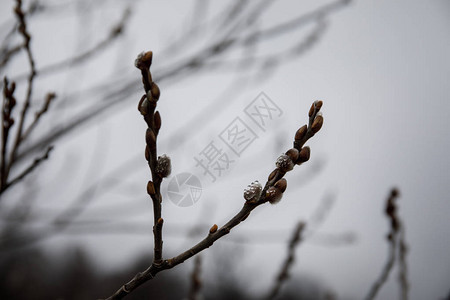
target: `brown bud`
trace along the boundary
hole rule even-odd
[[[268,181],[270,181],[274,178],[278,171],[278,169],[274,169],[276,170],[273,170],[270,174],[268,178]]]
[[[158,99],[154,97],[151,91],[148,91],[146,97],[147,98],[149,103],[148,106],[152,108],[156,107],[156,103]]]
[[[162,226],[164,222],[163,218],[159,218],[157,221],[157,225]]]
[[[311,131],[314,133],[317,133],[321,128],[323,124],[323,117],[321,113],[319,112],[316,116],[311,127]]]
[[[146,100],[146,96],[144,95],[143,95],[140,100],[138,104],[138,108],[137,106],[139,112],[143,115],[147,114],[145,112],[144,114],[142,108],[144,100]]]
[[[313,103],[310,108],[308,115],[310,118],[313,114],[315,109],[315,107],[314,103]]]
[[[305,136],[307,131],[307,125],[305,125],[303,126],[297,130],[297,131],[295,135],[295,140],[298,141],[302,140]]]
[[[151,65],[152,61],[152,55],[153,55],[152,51],[149,51],[145,52],[141,60],[144,63],[149,66]]]
[[[316,110],[316,112],[320,110],[323,104],[324,103],[320,100],[316,100],[314,103]]]
[[[281,199],[283,194],[280,189],[277,188],[273,186],[266,191],[265,199],[268,201],[272,204],[274,204],[278,203]]]
[[[279,180],[275,183],[274,187],[278,189],[283,193],[284,193],[285,189],[286,191],[287,185],[287,180],[284,178],[283,178]]]
[[[150,159],[150,150],[148,146],[148,144],[145,149],[145,158],[148,162]]]
[[[215,223],[210,229],[209,232],[211,234],[215,233],[217,231],[218,227]]]
[[[154,125],[156,130],[159,130],[161,127],[161,117],[159,111],[156,111],[154,115]]]
[[[293,148],[289,149],[285,154],[294,162],[296,162],[298,158],[299,154],[299,151],[297,149]]]
[[[152,181],[148,181],[147,188],[147,192],[149,195],[153,195],[155,194],[155,190],[154,185]]]
[[[160,98],[160,90],[157,84],[153,82],[151,86],[151,92],[154,98],[157,100]]]
[[[305,162],[309,160],[310,156],[310,148],[307,146],[306,146],[302,148],[299,154],[298,160],[296,162],[298,165]]]
[[[150,51],[146,52],[143,52],[139,54],[135,60],[135,66],[139,69],[149,68],[152,62],[152,52]]]
[[[152,129],[148,128],[147,127],[146,136],[146,140],[147,146],[148,146],[150,150],[152,150],[156,148],[156,139],[155,134],[154,134]]]

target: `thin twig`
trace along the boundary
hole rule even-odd
[[[13,179],[9,182],[8,181],[2,192],[4,191],[15,184],[19,182],[28,175],[37,167],[44,161],[48,159],[49,157],[50,152],[53,150],[53,146],[50,146],[42,156],[35,159],[31,165],[29,166],[23,171]]]
[[[32,122],[25,131],[22,136],[23,141],[24,140],[28,139],[27,138],[34,129],[42,116],[44,114],[47,112],[50,105],[53,100],[55,99],[56,95],[53,93],[48,93],[41,109],[37,112],[36,112],[34,120]]]
[[[283,284],[289,277],[289,272],[294,263],[295,257],[295,251],[297,247],[301,240],[301,233],[305,227],[305,223],[299,222],[296,226],[290,241],[288,248],[288,253],[274,284],[267,298],[268,300],[275,299],[279,293],[280,290]]]
[[[201,256],[197,255],[194,262],[194,267],[193,271],[191,275],[191,283],[188,300],[197,300],[199,299],[199,295],[202,285],[201,276],[200,278],[201,272]]]
[[[399,219],[397,215],[397,206],[395,202],[399,195],[398,189],[392,189],[386,203],[386,207],[385,212],[390,222],[390,230],[388,234],[387,238],[389,245],[388,255],[388,259],[378,279],[374,283],[370,289],[365,299],[370,300],[374,299],[381,288],[387,280],[390,273],[394,265],[396,258],[396,252],[398,244],[397,241],[397,236],[400,229],[400,224]]]
[[[88,61],[93,57],[106,49],[123,33],[128,20],[131,13],[131,9],[126,9],[123,14],[122,17],[118,23],[112,27],[108,35],[102,40],[92,47],[77,55],[61,61],[53,63],[43,67],[36,70],[36,75],[43,76],[51,74],[55,72],[61,71],[75,65],[78,65]],[[14,78],[18,82],[23,80],[28,76],[25,74],[21,74]]]
[[[0,190],[0,194],[3,192],[7,184],[7,176],[8,178],[6,167],[7,169],[7,146],[9,134],[10,130],[14,123],[12,112],[16,104],[16,100],[14,96],[15,87],[15,83],[13,81],[10,86],[8,80],[5,76],[4,80],[3,97],[1,119],[2,134],[1,149],[0,177],[1,183]]]
[[[408,270],[406,258],[408,250],[408,247],[406,243],[405,234],[405,228],[402,222],[400,229],[398,243],[399,243],[398,247],[399,255],[399,277],[398,277],[400,285],[400,298],[403,300],[407,300],[408,298],[409,285],[408,276]]]
[[[36,73],[35,63],[32,52],[30,46],[31,36],[28,31],[25,16],[25,14],[22,9],[22,0],[16,0],[16,6],[14,11],[19,22],[19,25],[18,29],[24,39],[24,49],[25,49],[30,67],[30,71],[28,77],[26,97],[23,106],[19,120],[19,123],[14,143],[10,152],[10,156],[8,165],[6,171],[6,176],[8,176],[12,166],[15,162],[17,151],[20,145],[23,140],[22,133],[23,135],[23,128],[29,107],[30,105],[33,88],[33,84]]]

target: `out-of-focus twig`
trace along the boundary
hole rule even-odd
[[[301,233],[305,227],[305,223],[299,222],[296,226],[288,246],[288,252],[285,260],[282,265],[281,269],[267,298],[268,300],[275,299],[279,293],[281,288],[283,284],[289,277],[289,272],[293,265],[295,260],[295,251],[301,241]]]
[[[378,279],[374,282],[365,298],[367,300],[375,299],[376,295],[387,280],[390,273],[395,263],[398,251],[400,258],[400,272],[399,277],[401,289],[401,299],[407,299],[408,285],[406,269],[406,244],[404,240],[404,234],[401,233],[403,229],[401,221],[398,215],[398,208],[395,202],[399,195],[399,191],[395,188],[391,190],[391,191],[386,203],[385,213],[390,221],[390,230],[387,237],[389,246],[388,259]]]
[[[81,64],[88,61],[93,57],[108,48],[124,31],[127,23],[131,14],[131,11],[128,7],[124,12],[120,21],[115,25],[111,29],[108,35],[102,40],[92,47],[77,55],[61,61],[57,62],[51,64],[35,70],[36,75],[43,76],[62,71],[72,66]],[[20,82],[26,78],[26,74],[22,74],[15,77],[15,82]]]
[[[201,256],[197,255],[194,261],[194,267],[193,271],[191,275],[191,283],[188,300],[197,300],[199,299],[199,295],[202,285],[201,276]]]

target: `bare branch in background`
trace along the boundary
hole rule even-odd
[[[389,247],[388,259],[379,278],[374,283],[370,289],[367,296],[364,298],[367,300],[375,299],[378,292],[387,280],[389,275],[393,268],[398,254],[400,257],[400,263],[399,281],[401,289],[401,299],[408,299],[408,285],[406,269],[406,243],[404,239],[404,229],[398,214],[398,209],[396,201],[399,196],[399,191],[395,188],[391,190],[391,191],[386,203],[385,213],[390,221],[390,230],[387,236]]]
[[[46,152],[42,155],[37,157],[27,168],[14,177],[16,178],[9,181],[9,176],[12,168],[17,162],[17,152],[24,141],[28,138],[30,133],[36,126],[43,114],[46,113],[51,102],[55,97],[54,93],[49,93],[40,111],[37,112],[33,121],[26,129],[25,124],[29,111],[33,90],[33,85],[36,74],[36,70],[34,58],[30,46],[31,38],[26,21],[26,15],[23,9],[21,0],[16,0],[16,4],[14,11],[16,17],[18,21],[18,31],[24,40],[23,46],[20,48],[25,50],[30,69],[28,77],[26,94],[18,121],[18,126],[16,130],[16,136],[8,152],[8,140],[10,132],[15,120],[12,114],[13,109],[17,102],[14,93],[16,87],[15,82],[12,82],[10,87],[8,87],[8,81],[6,77],[4,79],[3,93],[4,97],[2,108],[2,136],[1,159],[1,165],[0,169],[1,177],[0,195],[13,185],[19,182],[35,169],[43,161],[47,159],[52,147],[48,147]],[[11,55],[6,55],[6,60],[10,59]]]
[[[191,275],[191,283],[188,300],[199,300],[199,296],[202,285],[201,276],[201,263],[202,265],[201,255],[197,255],[195,258],[194,263],[194,267],[193,271]]]
[[[288,246],[288,252],[285,260],[283,263],[279,273],[273,286],[267,298],[265,299],[271,300],[276,298],[279,293],[282,286],[289,278],[289,272],[293,265],[295,261],[295,253],[296,249],[301,241],[301,236],[302,232],[305,227],[305,223],[299,222],[296,226]]]

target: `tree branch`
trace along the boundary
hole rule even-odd
[[[159,113],[154,113],[159,95],[159,89],[153,82],[149,69],[152,62],[152,52],[147,52],[139,55],[134,65],[141,70],[144,87],[146,93],[139,102],[138,109],[144,117],[148,126],[146,134],[146,158],[152,172],[153,182],[148,182],[147,191],[153,200],[154,212],[154,240],[155,244],[154,259],[152,265],[144,271],[137,274],[132,280],[125,284],[111,296],[107,299],[121,299],[145,282],[154,278],[159,272],[173,268],[202,251],[212,246],[214,242],[226,235],[236,226],[245,220],[255,208],[267,202],[274,204],[280,200],[287,186],[287,182],[283,177],[288,171],[292,170],[295,164],[300,165],[310,159],[310,148],[302,146],[320,130],[323,124],[323,118],[321,113],[322,101],[315,101],[312,105],[309,112],[309,126],[304,125],[295,133],[294,147],[278,158],[276,164],[277,168],[270,174],[264,188],[257,182],[253,182],[244,192],[245,202],[241,210],[224,225],[219,228],[215,223],[210,229],[206,237],[191,248],[173,258],[162,260],[162,238],[161,230],[163,222],[161,215],[161,197],[159,190],[161,181],[170,169],[170,159],[169,163],[169,170],[162,165],[159,157],[156,162],[156,138],[159,131],[160,123]]]

